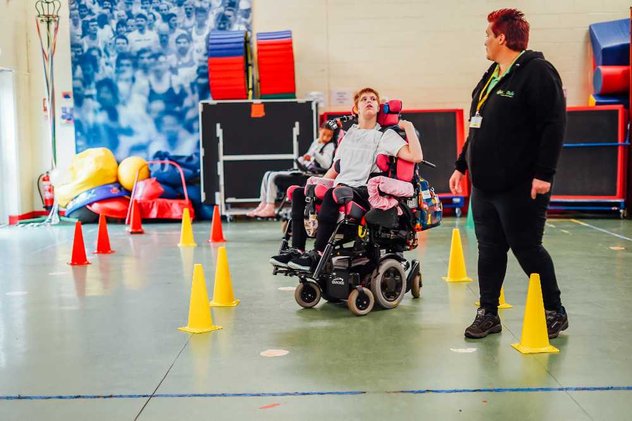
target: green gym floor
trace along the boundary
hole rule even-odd
[[[522,355],[510,346],[520,339],[528,281],[512,256],[505,286],[506,299],[514,308],[501,311],[503,332],[478,341],[464,339],[463,329],[474,319],[477,283],[448,284],[441,279],[447,272],[452,229],[459,223],[469,275],[476,279],[476,246],[473,230],[462,226],[465,221],[448,218],[442,226],[421,235],[420,247],[408,256],[421,258],[424,284],[420,300],[407,295],[398,308],[355,318],[344,305],[323,303],[311,310],[300,309],[293,296],[294,278],[272,276],[268,258],[277,250],[281,233],[278,222],[224,222],[225,243],[235,296],[242,301],[237,307],[213,309],[213,322],[224,329],[194,336],[177,330],[187,322],[193,263],[203,263],[209,294],[213,291],[217,248],[208,244],[209,222],[194,223],[197,248],[179,249],[180,224],[144,224],[145,234],[130,236],[120,224],[108,226],[115,255],[89,255],[91,266],[69,267],[73,227],[0,227],[0,420],[251,420],[414,419],[447,420],[510,419],[521,420],[630,420],[632,407],[632,222],[615,219],[549,219],[544,243],[554,260],[571,327],[550,343],[560,349],[559,354]],[[87,250],[94,250],[97,226],[83,227]],[[265,350],[286,350],[287,355],[272,357],[261,356]]]

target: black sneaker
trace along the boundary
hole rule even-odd
[[[564,307],[562,306],[560,311],[546,310],[546,321],[549,340],[558,337],[560,332],[567,329],[569,325],[568,320],[567,314]]]
[[[468,327],[466,329],[464,333],[466,337],[476,339],[483,338],[492,333],[497,333],[501,332],[502,328],[499,316],[497,314],[487,313],[484,308],[479,308],[477,311],[476,317],[472,324]]]
[[[300,251],[294,248],[290,248],[285,250],[278,255],[273,256],[268,260],[273,266],[282,267],[287,267],[290,260],[300,257],[302,254]]]
[[[310,272],[314,271],[320,259],[320,254],[315,250],[310,250],[299,257],[292,259],[288,264],[289,268],[301,271]]]

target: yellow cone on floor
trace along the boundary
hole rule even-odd
[[[231,278],[225,247],[218,247],[218,255],[217,259],[213,298],[209,304],[213,307],[233,307],[238,305],[240,301],[234,297]]]
[[[211,311],[208,306],[208,296],[203,268],[202,264],[195,264],[194,269],[191,292],[188,321],[188,325],[177,329],[190,333],[203,333],[215,330],[222,329],[222,327],[213,325]]]
[[[506,302],[504,291],[504,288],[501,287],[501,289],[498,308],[501,309],[508,309],[513,307],[512,305]],[[480,306],[480,301],[476,301],[475,304],[476,306]]]
[[[471,278],[467,276],[465,263],[459,230],[460,229],[454,228],[452,233],[452,237],[447,276],[442,278],[448,282],[472,282]]]
[[[179,242],[178,246],[183,247],[196,247],[197,245],[195,242],[192,227],[189,210],[188,208],[184,208],[183,211],[180,242]]]
[[[513,347],[523,354],[542,353],[558,353],[558,349],[550,345],[547,330],[546,319],[539,274],[531,274],[529,284],[525,309],[522,332],[520,343],[512,344]]]
[[[514,307],[510,304],[506,302],[504,291],[504,288],[501,287],[501,290],[499,300],[499,304],[498,308],[501,309],[506,309]]]

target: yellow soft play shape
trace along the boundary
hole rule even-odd
[[[130,191],[133,189],[134,183],[138,173],[138,181],[140,181],[149,178],[150,172],[147,163],[143,158],[136,156],[131,156],[124,159],[120,164],[118,168],[118,179],[120,184],[126,189]]]
[[[106,184],[117,182],[117,162],[112,152],[106,148],[90,148],[74,156],[67,174],[63,178],[71,181],[65,184],[55,186],[55,192],[58,198],[58,202],[61,207],[65,207],[74,197],[87,190]]]

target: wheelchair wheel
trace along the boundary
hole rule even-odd
[[[311,308],[315,306],[320,300],[321,296],[321,291],[319,286],[315,282],[308,281],[299,283],[295,290],[295,300],[301,307],[306,308]]]
[[[379,265],[377,269],[376,274],[371,281],[371,290],[375,296],[375,299],[380,306],[384,308],[389,309],[396,307],[401,301],[406,291],[406,275],[400,262],[394,259],[385,259]]]
[[[421,273],[417,273],[412,280],[411,287],[411,293],[414,298],[419,298],[421,294],[422,282],[422,278]]]
[[[358,289],[353,289],[349,295],[347,301],[347,305],[350,311],[354,314],[358,316],[362,316],[368,314],[372,309],[374,305],[375,299],[373,294],[368,288],[363,288],[361,293]]]

